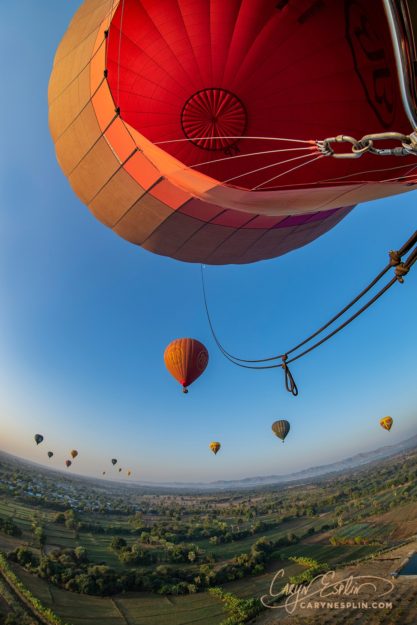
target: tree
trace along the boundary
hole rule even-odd
[[[42,526],[37,526],[34,530],[34,535],[40,546],[43,546],[46,542],[46,535],[44,530]]]
[[[220,624],[223,625],[242,625],[252,619],[260,613],[262,609],[262,606],[259,600],[254,598],[248,599],[241,599],[230,593],[225,592],[221,588],[218,587],[209,589],[209,593],[214,597],[218,599],[223,603],[228,614],[228,618]]]
[[[68,529],[72,529],[76,530],[78,527],[78,522],[74,510],[70,509],[71,510],[67,510],[64,514],[65,518],[65,525]]]
[[[143,517],[141,512],[137,512],[136,514],[129,519],[129,521],[134,530],[137,531],[143,528],[145,524],[144,525]]]
[[[190,562],[194,562],[197,556],[196,552],[192,550],[188,552],[188,559]]]
[[[111,549],[118,552],[119,551],[127,546],[127,543],[125,539],[121,537],[115,537],[111,540],[110,547]]]

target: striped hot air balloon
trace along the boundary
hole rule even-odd
[[[276,420],[272,425],[272,430],[276,436],[282,440],[282,442],[284,442],[286,437],[288,434],[290,430],[290,423],[286,420]]]

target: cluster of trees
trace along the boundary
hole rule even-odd
[[[3,601],[0,601],[0,625],[39,625],[35,622],[34,618],[29,615],[23,607],[17,598],[0,579],[0,596]],[[7,605],[7,613],[5,609]]]
[[[25,605],[41,619],[43,623],[47,623],[50,625],[64,625],[62,620],[49,608],[45,607],[39,599],[32,594],[10,568],[9,564],[4,555],[0,552],[0,569],[2,574],[7,580],[14,592]],[[30,616],[26,617],[25,612],[17,603],[12,595],[12,601],[7,602],[12,605],[14,609],[14,613],[10,617],[6,617],[6,625],[34,625],[39,622],[39,619],[33,620]]]
[[[0,613],[0,625],[37,625],[36,621],[30,616],[22,609],[17,606],[13,611],[3,615]]]
[[[342,545],[361,545],[378,546],[382,546],[386,542],[372,538],[364,537],[359,535],[355,536],[339,536],[335,535],[335,536],[330,537],[329,541],[331,545],[335,546]]]
[[[223,625],[242,625],[253,619],[262,611],[263,607],[259,600],[254,598],[248,599],[241,599],[231,593],[226,592],[220,588],[212,588],[209,592],[214,597],[221,601],[228,615],[227,619],[220,624]]]
[[[327,563],[321,563],[311,558],[305,557],[290,557],[289,559],[307,568],[299,574],[289,578],[289,583],[296,586],[300,584],[307,584],[311,582],[316,576],[324,573],[330,569]]]
[[[31,526],[33,534],[35,540],[38,544],[41,549],[42,549],[46,542],[46,535],[45,531],[37,514],[34,514],[32,517]]]
[[[165,542],[163,549],[155,549],[143,548],[138,541],[128,545],[126,540],[121,537],[114,537],[110,544],[110,548],[116,552],[121,562],[125,564],[153,564],[159,562],[183,563],[206,562],[214,562],[215,558],[213,554],[206,554],[204,550],[194,544],[176,544]]]
[[[116,552],[121,562],[125,564],[150,564],[155,562],[154,553],[150,550],[141,549],[137,542],[129,546],[124,538],[120,537],[114,537],[109,545],[111,549]]]
[[[69,529],[79,532],[86,532],[94,534],[121,535],[126,533],[126,528],[119,525],[106,524],[83,521],[78,512],[73,509],[66,508],[65,510],[56,514],[53,519],[53,523],[63,525]]]
[[[8,535],[16,537],[20,537],[22,535],[22,531],[19,526],[16,525],[12,520],[8,518],[4,518],[0,517],[0,531]]]
[[[191,594],[207,588],[260,573],[264,570],[266,562],[277,555],[275,550],[280,546],[291,544],[298,541],[298,537],[293,534],[274,542],[262,537],[255,542],[248,553],[243,553],[219,567],[208,563],[198,564],[198,550],[195,546],[193,551],[189,546],[173,546],[173,552],[177,558],[185,559],[194,566],[181,568],[160,564],[151,570],[140,568],[119,572],[104,564],[91,563],[83,546],[72,549],[55,549],[46,554],[41,552],[40,558],[27,547],[21,546],[9,554],[9,559],[16,562],[31,572],[66,590],[87,594],[107,596],[124,591],[141,590],[155,592],[162,594]],[[135,552],[134,544],[130,548],[122,537],[115,537],[112,542],[112,547],[129,565],[137,557],[140,564],[146,563],[146,552]]]
[[[67,529],[78,530],[79,528],[79,523],[78,518],[76,512],[72,509],[67,509],[63,512],[60,512],[55,515],[52,521],[56,524],[64,525]]]

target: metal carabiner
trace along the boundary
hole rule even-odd
[[[356,139],[350,136],[344,135],[337,135],[339,136],[329,138],[322,141],[317,141],[316,144],[318,148],[322,153],[323,155],[330,156],[340,159],[354,159],[358,158],[369,148],[363,149],[359,148],[357,152],[355,152],[353,146],[351,152],[344,152],[336,153],[331,146],[332,143],[342,143],[346,142],[350,144],[355,147],[358,147],[359,143]]]

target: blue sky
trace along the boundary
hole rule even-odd
[[[417,271],[411,272],[403,285],[398,285],[342,334],[292,367],[301,393],[296,399],[285,392],[281,371],[253,372],[234,367],[217,352],[205,318],[198,266],[159,257],[126,242],[97,222],[72,192],[55,159],[47,121],[47,86],[55,49],[79,1],[26,1],[5,4],[0,31],[3,87],[7,86],[3,112],[0,182],[0,445],[3,450],[46,464],[46,450],[56,451],[51,464],[60,469],[73,446],[81,452],[73,470],[94,476],[110,468],[110,457],[118,457],[123,468],[132,468],[135,479],[205,481],[293,471],[405,439],[417,431],[416,343]],[[248,358],[283,351],[320,325],[363,287],[385,263],[387,250],[399,247],[416,227],[415,191],[402,196],[358,206],[337,228],[309,246],[278,259],[241,267],[207,267],[206,274],[208,295],[217,332],[229,350]],[[180,336],[194,336],[207,345],[211,360],[204,376],[193,385],[186,397],[165,369],[162,356],[167,343]],[[270,424],[279,417],[289,419],[292,428],[284,446],[272,435]],[[389,435],[379,427],[378,420],[389,413],[396,421]],[[210,440],[221,440],[223,449],[215,458],[208,449]],[[45,443],[37,448],[32,438],[37,431],[45,435]]]

